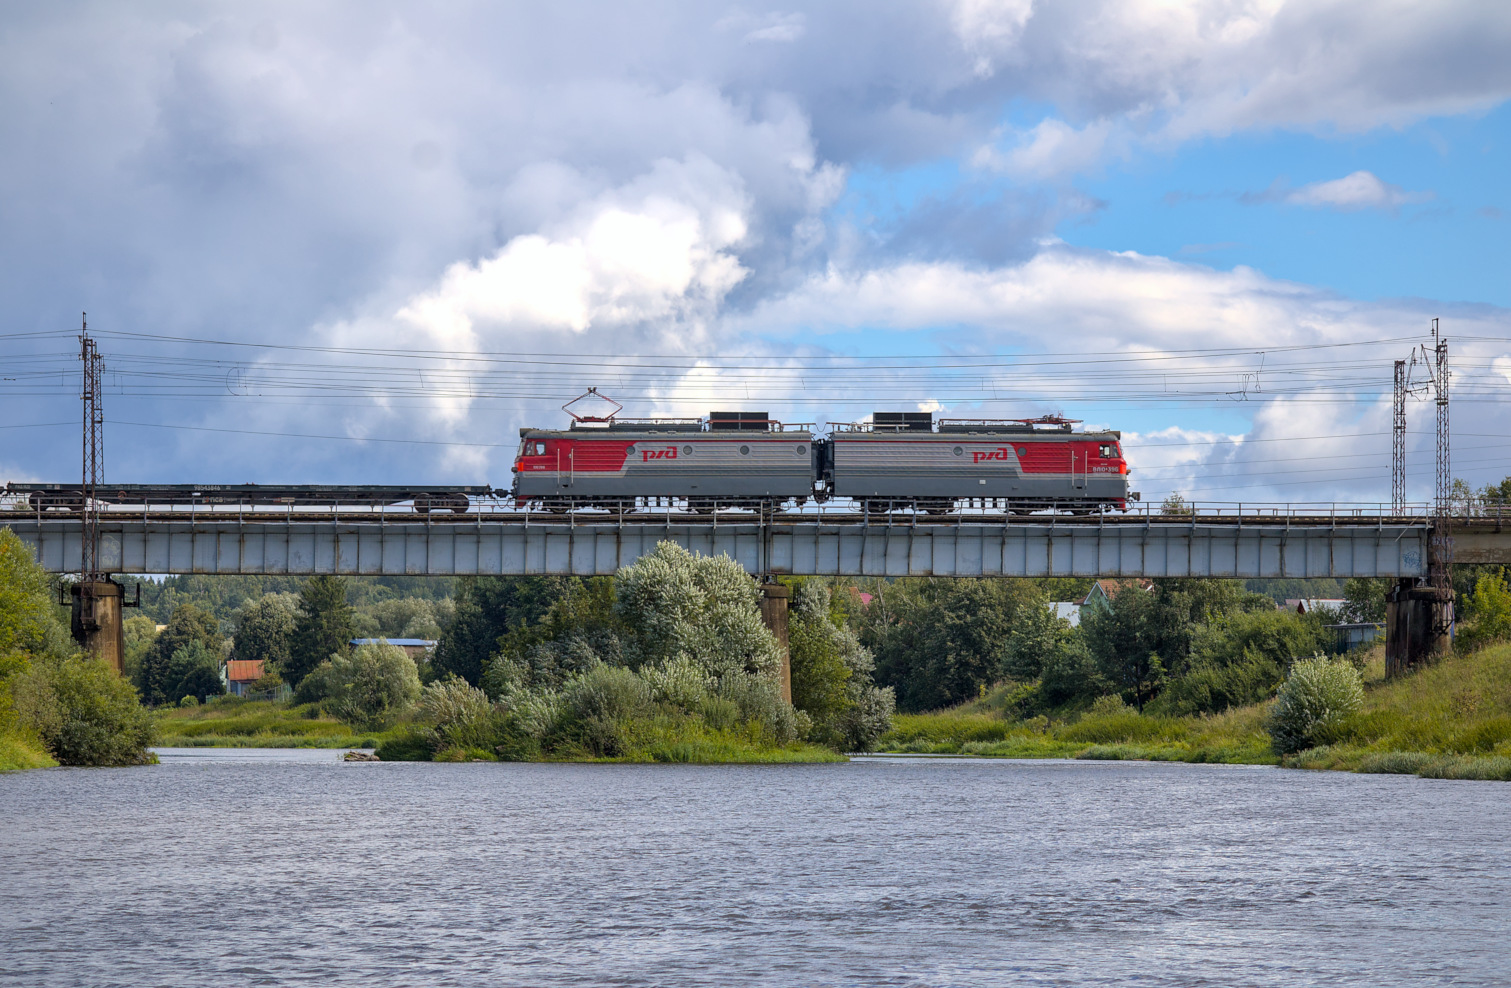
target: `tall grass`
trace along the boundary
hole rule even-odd
[[[1160,717],[1113,709],[1069,716],[1057,725],[1041,717],[1014,721],[989,699],[934,713],[897,715],[893,731],[881,739],[881,751],[1019,758],[1137,759],[1286,765],[1292,767],[1420,775],[1429,778],[1511,780],[1511,645],[1497,645],[1466,656],[1455,656],[1401,679],[1384,681],[1382,649],[1376,648],[1363,656],[1365,695],[1361,710],[1326,727],[1319,746],[1279,759],[1264,726],[1272,702],[1232,709],[1214,716]]]
[[[40,746],[16,734],[8,733],[0,733],[0,772],[50,767],[54,767],[58,764]]]
[[[188,708],[171,708],[157,714],[156,721],[161,744],[171,747],[351,747],[374,735],[357,731],[353,726],[308,705],[292,706],[277,701],[246,701],[237,699]]]

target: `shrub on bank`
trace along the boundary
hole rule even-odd
[[[1330,661],[1320,656],[1295,663],[1285,683],[1280,686],[1267,726],[1274,749],[1278,754],[1291,754],[1324,743],[1328,731],[1361,708],[1364,697],[1360,673],[1348,663]]]
[[[155,727],[146,711],[140,706],[135,689],[104,662],[77,655],[58,662],[41,662],[20,676],[16,684],[16,705],[53,757],[64,766],[127,766],[156,762],[148,748],[156,739]]]

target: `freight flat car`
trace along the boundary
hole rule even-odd
[[[348,486],[336,485],[188,484],[100,484],[93,495],[96,503],[130,505],[226,504],[316,506],[365,505],[389,505],[411,502],[418,513],[441,509],[463,514],[470,509],[470,498],[494,496],[491,486],[416,486],[392,485]],[[81,511],[85,499],[80,483],[11,483],[7,485],[6,494],[25,497],[32,510],[64,509]]]

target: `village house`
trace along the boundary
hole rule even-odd
[[[352,639],[350,645],[355,646],[375,644],[382,642],[401,648],[409,657],[417,662],[427,661],[431,653],[433,653],[438,643],[436,640],[396,638],[392,639],[370,638]]]
[[[227,661],[222,668],[222,677],[228,693],[237,696],[245,696],[250,690],[251,686],[264,676],[264,660],[231,660]]]

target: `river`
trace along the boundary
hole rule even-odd
[[[334,751],[201,751],[165,751],[162,766],[122,770],[53,770],[0,776],[0,985],[79,985],[918,985],[1506,985],[1511,979],[1511,787],[1501,784],[1199,765],[876,758],[839,765],[748,767],[340,763]]]

